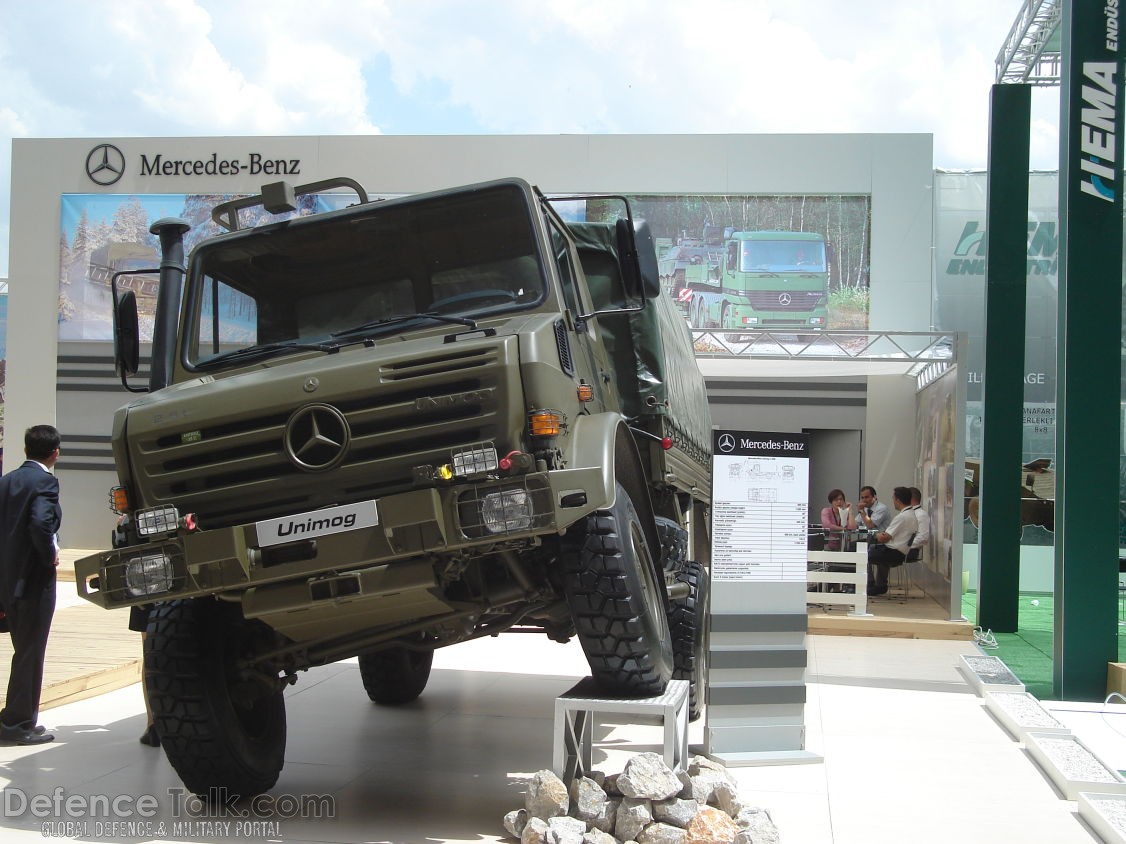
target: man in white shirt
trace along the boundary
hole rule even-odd
[[[888,589],[888,576],[890,568],[901,565],[905,562],[911,541],[918,529],[918,522],[910,504],[910,490],[905,487],[895,487],[893,494],[893,505],[898,512],[885,531],[878,532],[875,543],[868,546],[869,575],[868,593],[871,597],[885,594]]]
[[[931,520],[928,511],[921,507],[922,493],[917,487],[910,487],[911,499],[911,509],[915,512],[918,528],[915,537],[910,546],[910,550],[907,557],[908,563],[921,559],[923,549],[929,541],[931,532]]]

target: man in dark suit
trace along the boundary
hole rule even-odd
[[[28,459],[18,468],[0,478],[0,598],[7,615],[14,652],[4,709],[0,712],[0,740],[20,744],[38,744],[52,741],[54,736],[37,724],[47,639],[55,607],[56,570],[59,561],[57,535],[61,521],[58,481],[50,471],[59,457],[60,435],[52,425],[37,425],[25,431],[25,453]]]

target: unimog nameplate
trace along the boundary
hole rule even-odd
[[[375,499],[352,504],[317,510],[274,519],[260,521],[255,524],[259,547],[265,547],[353,530],[378,526],[378,515]]]

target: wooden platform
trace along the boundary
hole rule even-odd
[[[808,633],[812,635],[842,635],[971,641],[973,637],[973,623],[968,621],[950,621],[942,605],[917,590],[910,597],[896,596],[882,596],[869,599],[867,605],[871,617],[851,617],[843,607],[826,611],[814,605],[809,606]]]

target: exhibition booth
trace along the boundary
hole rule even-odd
[[[8,325],[6,432],[17,432],[42,420],[56,420],[68,446],[58,467],[67,519],[61,540],[68,547],[103,548],[114,522],[104,498],[114,479],[110,439],[113,412],[128,399],[112,370],[108,276],[155,261],[150,224],[159,217],[180,216],[192,225],[186,245],[216,231],[208,209],[226,197],[256,193],[264,182],[282,180],[302,184],[344,174],[363,184],[372,196],[389,197],[507,176],[523,177],[550,195],[599,192],[629,195],[651,223],[663,256],[692,240],[705,225],[813,233],[829,244],[824,296],[839,305],[823,329],[930,332],[935,324],[931,250],[934,230],[932,153],[929,135],[556,136],[18,139],[13,144],[12,224],[9,307],[19,318]],[[915,418],[915,380],[881,370],[873,359],[860,368],[845,355],[790,363],[784,351],[764,368],[743,367],[749,356],[700,348],[715,424],[776,430],[821,431],[856,442],[856,460],[833,468],[835,486],[875,485],[878,489],[925,481]],[[138,281],[143,311],[146,286]]]

